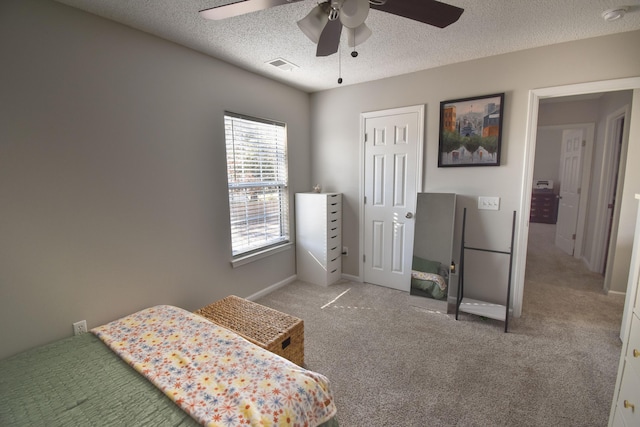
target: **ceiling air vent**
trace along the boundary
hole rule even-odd
[[[281,58],[277,58],[275,59],[267,62],[267,63],[284,71],[291,71],[300,67],[292,63]]]

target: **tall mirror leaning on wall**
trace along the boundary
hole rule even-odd
[[[456,203],[456,195],[452,193],[418,193],[415,217],[415,229],[410,294],[413,302],[417,305],[447,313],[447,302],[451,286],[456,286],[452,279],[452,272],[455,268],[453,261],[453,245]],[[452,296],[456,294],[454,289]]]

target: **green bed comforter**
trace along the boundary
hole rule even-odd
[[[89,333],[55,342],[0,361],[0,426],[33,426],[37,425],[58,426],[197,426],[197,422],[183,411],[149,381],[124,362],[95,336]],[[337,426],[335,419],[323,424],[323,427]]]
[[[195,426],[199,425],[151,383],[125,363],[96,337],[88,333],[52,343],[0,361],[0,426],[52,425],[61,426],[119,425],[126,426],[154,425]]]

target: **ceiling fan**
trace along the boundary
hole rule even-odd
[[[338,51],[343,26],[348,29],[348,43],[351,48],[364,42],[373,32],[366,26],[365,21],[371,8],[435,26],[439,28],[444,28],[458,20],[464,9],[434,0],[328,0],[319,4],[304,18],[297,22],[300,29],[311,41],[317,44],[316,56],[328,56]],[[303,0],[241,0],[237,2],[199,11],[200,15],[206,19],[219,20],[267,9],[276,6],[297,2]]]

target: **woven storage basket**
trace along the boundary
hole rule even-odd
[[[304,325],[302,320],[295,317],[233,295],[220,300],[193,312],[225,328],[232,330],[251,342],[265,349],[281,356],[301,366],[304,364]]]

